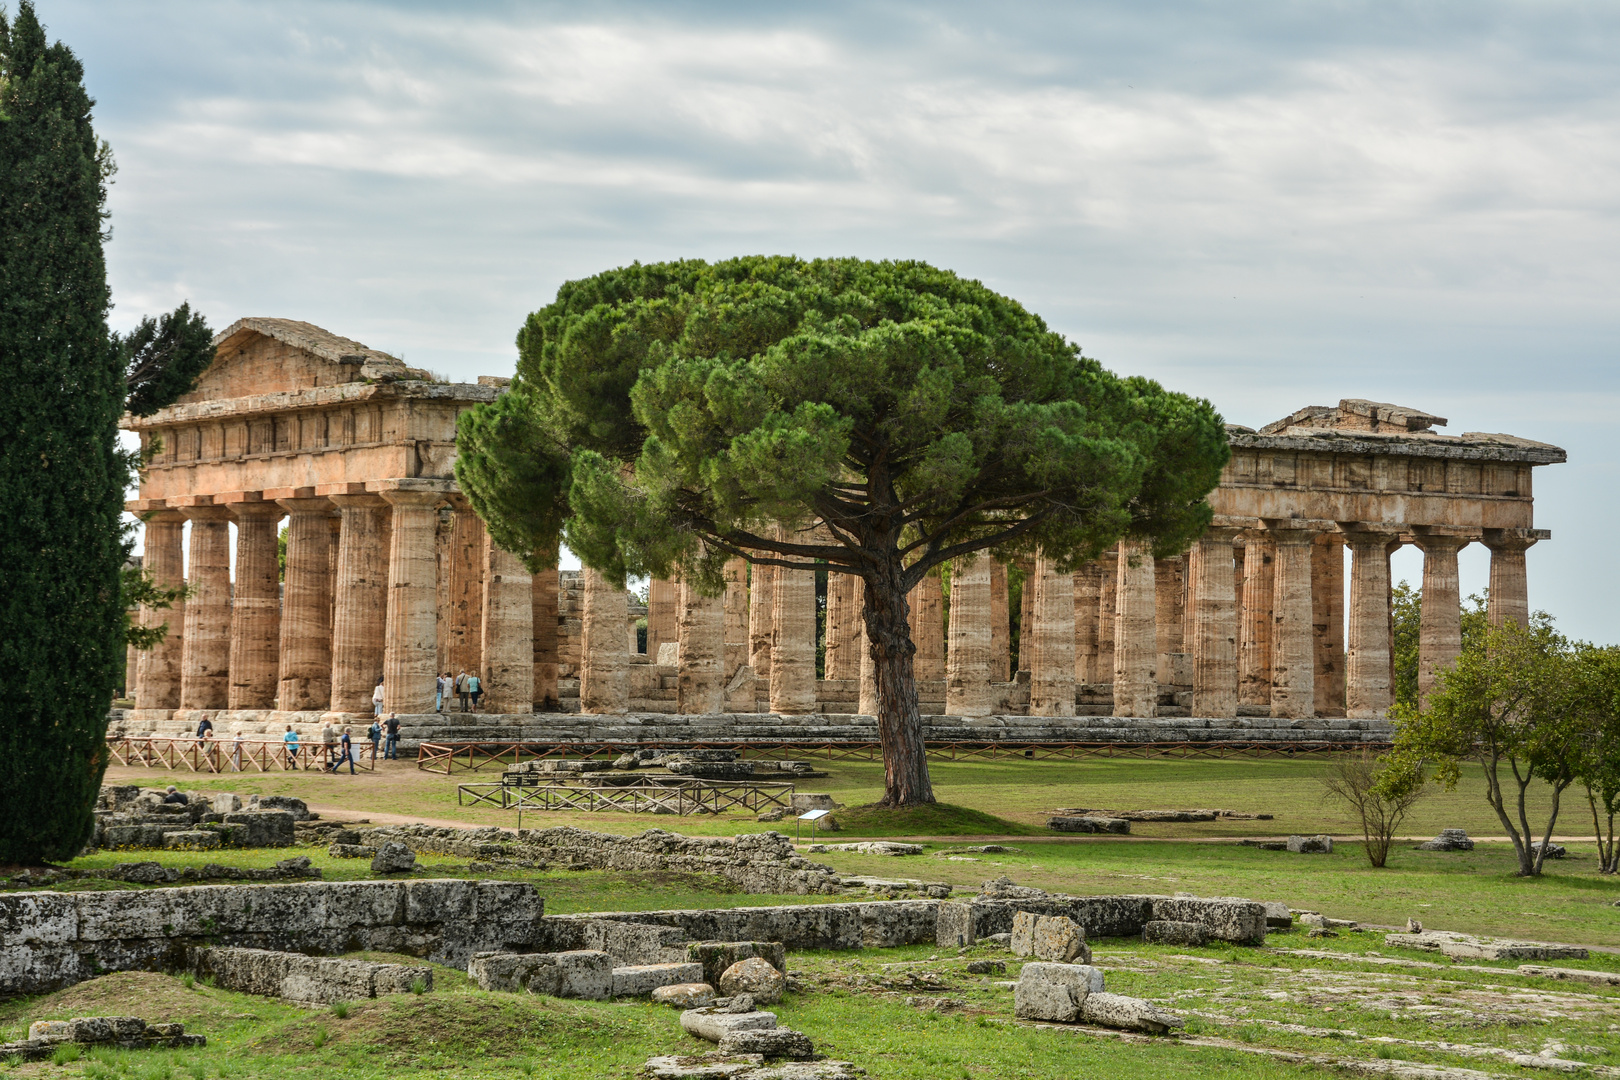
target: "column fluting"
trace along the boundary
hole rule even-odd
[[[291,498],[277,501],[288,515],[280,647],[278,709],[285,711],[326,711],[331,702],[331,502],[325,498]]]
[[[424,714],[433,712],[436,693],[438,560],[437,553],[438,506],[445,501],[445,495],[437,492],[394,490],[381,493],[392,509],[391,520],[384,659],[384,713]]]
[[[224,709],[228,706],[231,617],[229,514],[225,506],[202,505],[184,508],[181,512],[191,523],[189,543],[188,588],[183,636],[180,707],[184,709]]]

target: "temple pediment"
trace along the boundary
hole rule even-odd
[[[200,378],[195,390],[179,399],[179,404],[301,391],[350,383],[433,379],[429,372],[410,368],[397,358],[304,321],[286,319],[253,317],[240,319],[214,337],[215,360]]]

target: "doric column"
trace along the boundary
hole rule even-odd
[[[372,695],[377,679],[383,677],[388,590],[388,551],[382,545],[386,529],[387,503],[377,494],[330,495],[340,514],[332,652],[332,711],[368,715],[372,710]]]
[[[824,668],[825,678],[833,681],[859,678],[860,658],[855,642],[859,634],[857,626],[861,613],[855,603],[857,577],[850,574],[830,572],[828,578],[825,624]]]
[[[678,603],[681,588],[674,580],[651,578],[648,583],[647,620],[647,654],[656,664],[660,645],[677,642]]]
[[[181,597],[168,609],[154,608],[143,609],[142,624],[151,627],[167,624],[168,629],[162,642],[142,654],[135,705],[139,709],[174,709],[180,706],[181,679],[186,601]],[[158,585],[172,589],[184,584],[183,536],[184,518],[177,510],[160,509],[145,514],[143,568]]]
[[[726,673],[723,668],[725,648],[724,635],[726,616],[723,597],[706,597],[687,583],[681,582],[674,607],[677,613],[677,632],[679,662],[677,686],[677,711],[688,716],[724,712]]]
[[[446,665],[454,673],[476,674],[482,670],[482,634],[484,577],[485,525],[464,497],[451,496],[453,515],[447,564],[449,606],[447,612]]]
[[[992,642],[991,609],[991,568],[995,561],[985,552],[956,559],[952,565],[951,596],[946,685],[946,713],[955,716],[986,716],[993,711],[991,684]]]
[[[770,704],[771,712],[791,715],[814,713],[817,705],[815,669],[816,633],[814,572],[809,570],[789,570],[778,568],[774,576],[773,617],[773,642],[771,656]],[[783,540],[802,542],[808,539],[805,534],[783,534]]]
[[[724,566],[725,588],[723,599],[723,640],[725,647],[723,673],[728,686],[740,668],[748,663],[748,590],[747,585],[748,563],[740,557],[728,559]]]
[[[225,506],[199,505],[184,508],[181,512],[191,523],[188,583],[190,591],[186,602],[181,669],[181,709],[223,709],[228,705],[231,607],[229,515]]]
[[[1457,554],[1470,542],[1468,538],[1452,536],[1418,535],[1414,541],[1424,554],[1419,646],[1418,687],[1420,708],[1427,708],[1429,696],[1438,685],[1440,673],[1450,668],[1461,653],[1461,602]]]
[[[486,532],[484,563],[485,590],[481,634],[483,708],[485,712],[500,714],[527,714],[532,712],[534,699],[533,578],[521,559],[496,545]]]
[[[330,706],[332,665],[330,622],[331,600],[331,504],[328,499],[299,497],[277,500],[288,513],[280,651],[278,708],[283,711],[324,711]]]
[[[769,680],[771,671],[771,658],[774,633],[773,603],[776,568],[772,566],[752,564],[750,568],[749,607],[749,658],[757,679]]]
[[[581,712],[589,714],[624,714],[628,707],[628,644],[625,627],[628,616],[628,598],[625,591],[611,587],[598,572],[587,567],[583,571],[584,585],[580,688]]]
[[[1529,610],[1527,586],[1526,550],[1539,539],[1528,529],[1486,530],[1484,542],[1491,552],[1487,614],[1488,622],[1494,626],[1501,626],[1511,622],[1521,626],[1528,626]]]
[[[532,575],[531,603],[533,682],[533,707],[535,712],[555,710],[559,704],[558,683],[558,601],[559,571],[554,567]]]
[[[1157,709],[1157,677],[1155,668],[1157,651],[1155,565],[1149,544],[1127,540],[1119,545],[1116,592],[1116,632],[1114,690],[1114,714],[1125,717],[1154,717]]]
[[[1344,636],[1344,540],[1338,533],[1322,533],[1315,538],[1312,554],[1312,576],[1313,632],[1315,648],[1315,711],[1317,716],[1339,716],[1346,714],[1346,662]]]
[[[1236,717],[1238,703],[1237,622],[1234,583],[1235,574],[1233,541],[1238,529],[1212,526],[1194,546],[1189,557],[1190,591],[1194,622],[1191,650],[1193,658],[1193,688],[1192,717]]]
[[[940,571],[936,568],[924,576],[908,595],[910,633],[916,649],[914,657],[914,677],[917,682],[937,682],[945,678],[945,651],[943,597]]]
[[[1376,719],[1385,717],[1393,700],[1390,676],[1391,653],[1389,600],[1390,592],[1389,552],[1394,537],[1388,533],[1355,529],[1346,533],[1352,557],[1348,624],[1346,716],[1357,719]]]
[[[1007,568],[1001,561],[987,555],[989,562],[989,588],[990,649],[989,682],[994,683],[1005,683],[1012,678],[1009,587]]]
[[[437,666],[436,609],[438,565],[436,541],[438,522],[437,506],[446,499],[440,492],[396,490],[381,493],[392,508],[384,660],[384,713],[421,714],[433,712],[436,692],[435,671]]]
[[[1112,686],[1115,674],[1116,633],[1118,581],[1118,547],[1105,551],[1098,559],[1099,581],[1097,656],[1093,670],[1093,679],[1096,684]]]
[[[1157,658],[1156,667],[1158,681],[1166,684],[1174,682],[1171,654],[1185,653],[1185,558],[1180,556],[1155,560],[1155,613]]]
[[[1255,532],[1246,536],[1243,551],[1243,589],[1241,599],[1239,634],[1239,705],[1263,706],[1271,703],[1273,600],[1275,569],[1275,540],[1268,534]]]
[[[1277,528],[1270,531],[1275,547],[1272,602],[1273,618],[1271,634],[1271,715],[1275,718],[1307,718],[1315,715],[1316,703],[1314,674],[1316,665],[1312,599],[1312,555],[1316,532],[1306,529]]]
[[[1072,586],[1074,594],[1075,658],[1075,677],[1077,684],[1084,685],[1097,682],[1096,673],[1098,645],[1098,626],[1102,571],[1097,562],[1087,564],[1073,574]]]
[[[249,501],[233,504],[230,508],[237,526],[236,575],[232,603],[229,688],[227,707],[232,710],[273,710],[278,686],[280,621],[280,575],[278,561],[278,524],[283,512],[274,502]]]
[[[1015,671],[1033,671],[1038,644],[1034,636],[1030,631],[1034,622],[1034,611],[1039,598],[1040,581],[1036,573],[1033,559],[1022,559],[1017,561],[1016,565],[1023,575],[1023,585],[1020,591],[1019,610],[1020,632]]]
[[[854,622],[853,648],[857,661],[858,695],[857,714],[876,716],[879,710],[875,664],[869,645],[864,618],[864,579],[856,577],[853,597],[853,603],[857,613]]]
[[[1073,716],[1075,712],[1074,610],[1073,573],[1057,573],[1055,561],[1042,552],[1034,562],[1034,577],[1039,582],[1033,611],[1034,626],[1025,628],[1034,641],[1034,666],[1031,672],[1030,715],[1053,716]]]

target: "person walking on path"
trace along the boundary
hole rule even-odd
[[[372,700],[374,712],[374,717],[380,716],[382,711],[383,703],[383,678],[379,677],[374,688],[372,695]]]
[[[298,734],[291,725],[287,725],[283,740],[286,750],[286,769],[297,769],[299,765],[298,757],[299,751],[299,738]]]
[[[371,745],[371,760],[374,765],[378,757],[379,745],[381,734],[381,728],[378,720],[374,719],[368,730],[367,735]]]
[[[385,723],[386,734],[385,753],[385,759],[398,760],[397,752],[399,725],[397,714],[390,714]]]
[[[468,686],[471,699],[473,712],[478,712],[482,690],[481,681],[475,673],[467,677]]]
[[[333,762],[336,744],[336,737],[332,726],[328,723],[323,726],[321,734],[322,742],[322,758],[323,766],[330,768]]]
[[[435,709],[436,713],[442,713],[444,700],[448,692],[450,677],[448,671],[436,676],[436,700]]]
[[[242,732],[239,730],[234,733],[233,738],[231,752],[233,767],[233,771],[242,772],[242,763],[243,741]]]
[[[459,699],[461,713],[469,712],[469,704],[470,690],[468,684],[469,677],[463,668],[455,678],[455,689]]]
[[[350,767],[351,776],[355,774],[355,763],[352,754],[352,745],[349,727],[345,726],[342,730],[339,745],[339,752],[332,762],[330,769],[332,773],[336,774],[343,763],[347,761]]]

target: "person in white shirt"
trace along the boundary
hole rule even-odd
[[[380,717],[382,711],[383,701],[383,678],[379,677],[373,691],[372,700],[374,711],[374,717]]]

